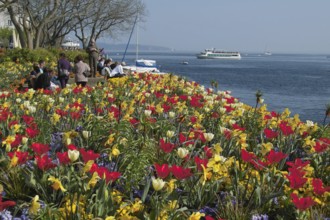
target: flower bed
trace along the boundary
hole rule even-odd
[[[261,104],[259,95],[255,107],[247,106],[226,92],[217,92],[171,74],[159,75],[142,74],[110,80],[108,84],[84,88],[71,86],[54,92],[29,90],[8,92],[0,91],[0,132],[2,143],[0,158],[0,216],[13,216],[22,218],[60,219],[218,219],[323,219],[330,216],[329,199],[330,192],[329,139],[322,137],[322,129],[312,122],[302,123],[297,116],[291,117],[288,109],[282,113],[268,112],[265,105]]]

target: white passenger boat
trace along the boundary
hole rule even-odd
[[[197,58],[202,59],[241,59],[241,56],[239,52],[233,52],[229,51],[217,50],[213,48],[211,49],[205,49],[204,52],[199,53],[201,54],[197,54]]]

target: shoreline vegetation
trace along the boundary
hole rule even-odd
[[[212,88],[208,88],[174,74],[161,75],[145,73],[129,75],[125,77],[110,79],[102,84],[103,78],[96,78],[84,88],[70,84],[67,88],[51,91],[22,88],[24,76],[30,71],[29,66],[19,57],[20,62],[5,62],[1,64],[2,88],[0,92],[0,136],[2,145],[0,149],[0,217],[31,219],[186,219],[192,220],[203,219],[328,219],[330,215],[330,142],[328,125],[320,126],[311,121],[301,122],[298,115],[291,116],[289,108],[282,112],[273,112],[268,110],[261,93],[257,91],[255,107],[240,102],[227,91],[218,91],[216,82],[211,83]],[[325,113],[325,123],[330,113],[327,109]],[[54,60],[48,59],[49,66],[54,65]]]

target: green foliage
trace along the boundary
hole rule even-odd
[[[7,27],[1,27],[0,30],[0,45],[4,47],[8,47],[9,45],[9,39],[12,34],[13,30]]]
[[[43,49],[45,48],[40,49],[32,50],[24,48],[23,49],[15,48],[16,49],[9,50],[1,57],[1,61],[6,61],[33,62],[37,62],[42,59],[47,61],[48,62],[55,62],[58,60],[60,52],[64,52],[67,56],[70,61],[73,61],[74,59],[77,55],[82,55],[86,60],[88,56],[88,54],[83,50],[78,50],[64,51],[59,49],[53,48],[55,49]]]

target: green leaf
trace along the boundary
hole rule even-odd
[[[148,177],[147,182],[144,188],[143,194],[141,199],[143,203],[144,203],[150,188],[151,178],[149,178]]]

